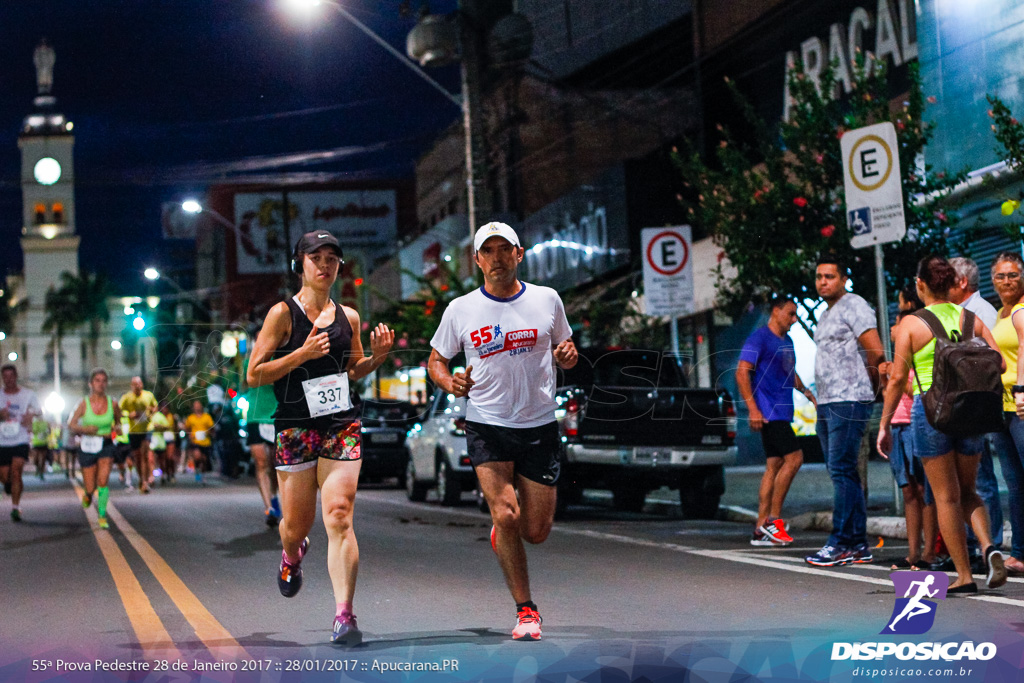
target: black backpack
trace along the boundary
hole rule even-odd
[[[938,317],[930,311],[923,309],[913,313],[929,327],[936,340],[931,388],[922,394],[923,407],[929,423],[937,430],[953,437],[965,437],[1001,431],[1003,427],[1003,414],[1002,356],[983,340],[974,336],[975,313],[965,310],[963,316],[963,331],[948,334]]]

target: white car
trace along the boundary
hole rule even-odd
[[[413,501],[423,501],[431,488],[437,488],[438,497],[442,505],[451,506],[459,503],[463,491],[475,490],[477,478],[468,458],[464,427],[465,423],[466,399],[457,397],[438,389],[431,399],[423,421],[413,426],[408,433],[406,444],[409,454],[405,480],[405,486],[408,498]]]

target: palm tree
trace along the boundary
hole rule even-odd
[[[74,291],[70,284],[74,276],[64,271],[61,275],[62,284],[60,288],[56,289],[52,286],[48,289],[44,303],[46,314],[42,327],[43,332],[53,335],[52,347],[54,355],[55,373],[59,387],[59,359],[62,339],[71,331],[80,325],[81,321],[74,295]]]
[[[9,288],[2,288],[0,291],[0,331],[8,335],[12,333],[17,316],[28,302],[24,300],[13,304],[14,294]]]
[[[73,278],[74,298],[77,305],[81,323],[88,326],[87,338],[91,360],[91,366],[95,367],[98,363],[97,349],[103,325],[109,321],[110,313],[107,302],[112,293],[108,277],[103,273],[83,272],[79,277]]]
[[[96,274],[85,272],[78,276],[62,271],[60,288],[51,288],[47,293],[45,301],[46,317],[43,324],[43,331],[55,335],[56,349],[60,347],[60,340],[68,333],[84,325],[88,326],[87,337],[93,364],[96,362],[98,342],[103,324],[109,320],[109,310],[107,306],[107,300],[110,295],[110,284],[105,274]]]

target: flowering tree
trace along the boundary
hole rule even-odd
[[[945,255],[959,247],[949,241],[950,226],[955,218],[950,191],[966,174],[938,172],[920,162],[922,151],[932,135],[931,125],[923,120],[925,101],[916,64],[910,65],[910,91],[903,105],[891,106],[886,71],[878,62],[869,70],[862,59],[854,70],[852,95],[842,101],[833,96],[840,86],[832,68],[825,68],[817,85],[797,68],[788,85],[794,101],[791,119],[772,127],[762,120],[730,81],[729,86],[746,124],[741,136],[719,124],[720,140],[713,160],[706,161],[694,150],[673,154],[686,188],[679,196],[693,219],[712,235],[733,268],[718,266],[718,303],[734,314],[775,294],[793,297],[815,324],[812,302],[818,298],[813,286],[815,263],[821,253],[833,253],[849,264],[858,291],[871,301],[876,294],[873,252],[869,249],[855,250],[849,245],[852,233],[846,222],[840,138],[846,131],[889,120],[896,126],[907,235],[902,241],[884,245],[887,285],[891,295],[913,277],[918,259],[929,253]]]
[[[993,119],[992,130],[999,145],[997,152],[1004,157],[1008,165],[1019,174],[1024,168],[1024,126],[1013,115],[1009,107],[997,96],[986,96],[992,108],[988,110],[989,117]],[[1024,193],[1018,191],[1017,198],[1008,198],[1003,202],[1001,211],[1003,215],[1009,216],[1020,209]],[[1013,226],[1007,226],[1007,230],[1012,232],[1016,235],[1017,228]],[[1020,227],[1022,238],[1024,238],[1024,227]]]

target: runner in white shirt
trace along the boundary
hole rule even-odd
[[[577,363],[577,355],[562,303],[556,291],[517,280],[517,268],[525,253],[514,230],[503,223],[489,223],[478,229],[474,241],[475,259],[483,274],[484,286],[449,303],[431,343],[433,348],[427,368],[436,385],[457,397],[468,396],[466,431],[467,449],[492,515],[491,542],[517,607],[517,624],[512,633],[514,640],[541,640],[541,618],[531,598],[524,541],[536,544],[546,540],[554,518],[561,445],[555,416],[555,363],[566,370]],[[450,373],[449,362],[459,351],[465,351],[468,363],[465,372]]]
[[[12,364],[4,364],[0,369],[3,387],[0,393],[0,482],[11,496],[13,506],[10,514],[13,521],[21,522],[20,501],[23,489],[23,468],[28,457],[31,436],[29,431],[33,417],[42,414],[41,408],[35,393],[29,389],[18,386],[17,368]]]

